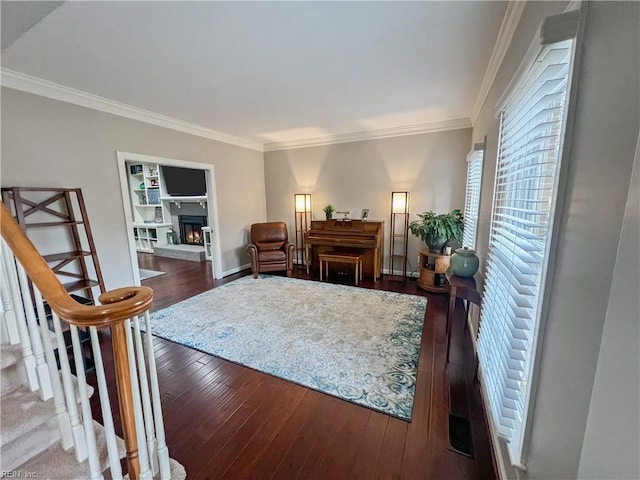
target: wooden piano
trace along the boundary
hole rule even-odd
[[[318,266],[318,254],[328,252],[344,252],[359,253],[363,255],[363,278],[369,277],[377,280],[381,276],[383,260],[384,222],[372,221],[334,219],[323,221],[311,221],[311,227],[304,235],[306,269],[309,274],[309,265]]]

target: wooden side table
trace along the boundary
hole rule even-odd
[[[451,255],[448,255],[432,252],[428,248],[424,248],[419,251],[419,276],[417,284],[420,288],[427,291],[437,293],[446,293],[448,290],[447,285],[438,285],[435,281],[436,275],[444,275],[450,264]],[[432,263],[429,259],[433,259]]]
[[[469,306],[469,302],[480,306],[482,299],[481,294],[478,290],[475,278],[471,277],[461,277],[446,273],[446,277],[449,284],[449,302],[446,327],[447,337],[446,361],[449,363],[449,357],[450,349],[452,324],[456,301],[457,298],[467,300],[465,322],[468,322]]]
[[[331,262],[337,263],[354,264],[355,268],[355,285],[358,285],[362,275],[362,255],[355,253],[320,253],[318,256],[319,260],[320,278],[321,282],[323,279],[323,262],[324,266],[325,276],[328,277],[328,264]]]

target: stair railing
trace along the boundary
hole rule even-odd
[[[149,287],[129,287],[116,289],[99,295],[99,305],[85,305],[73,300],[2,202],[0,222],[2,233],[1,304],[3,328],[8,334],[9,343],[22,345],[24,364],[30,389],[38,392],[44,401],[52,398],[60,431],[62,448],[69,451],[73,446],[78,463],[88,459],[90,478],[101,479],[105,467],[99,455],[85,372],[85,353],[80,338],[81,333],[88,334],[93,356],[111,477],[116,480],[123,478],[118,447],[98,331],[109,329],[113,351],[116,387],[128,469],[129,479],[150,479],[159,474],[161,479],[170,479],[170,462],[166,444],[155,358],[151,333],[145,334],[146,353],[139,322],[144,320],[146,332],[150,332],[149,310],[154,292]],[[68,344],[70,337],[73,365],[69,361]]]

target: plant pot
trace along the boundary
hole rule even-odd
[[[332,215],[333,214],[329,213],[324,214],[326,215],[326,220],[328,220],[332,219]]]
[[[447,237],[437,237],[433,238],[433,237],[428,236],[424,239],[426,243],[429,248],[429,250],[435,253],[442,253],[443,248],[448,241]]]
[[[450,270],[452,274],[461,277],[472,277],[477,272],[479,265],[479,259],[475,250],[464,247],[465,248],[456,249],[454,254],[452,255],[450,263]]]

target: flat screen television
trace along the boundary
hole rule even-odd
[[[201,170],[187,168],[168,166],[162,166],[162,170],[165,184],[166,191],[169,196],[206,196],[206,186],[205,171]]]

